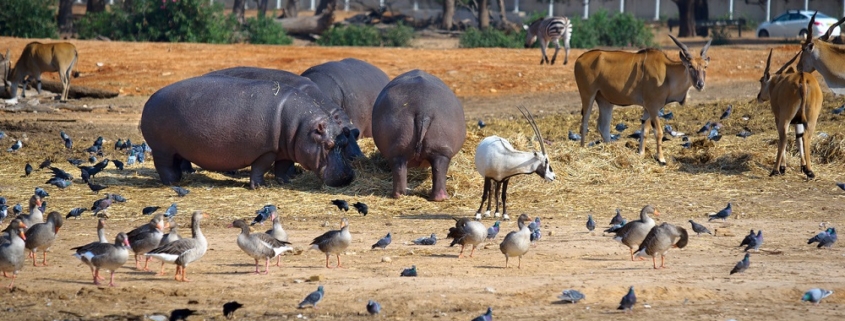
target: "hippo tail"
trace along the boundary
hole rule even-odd
[[[414,154],[414,158],[418,158],[422,152],[424,138],[431,123],[431,118],[427,116],[421,117],[415,117],[414,124],[414,137],[415,143]]]

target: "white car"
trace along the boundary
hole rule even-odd
[[[808,24],[815,11],[790,10],[770,21],[761,23],[758,27],[756,32],[759,37],[784,37],[789,38],[794,37],[805,38],[808,32]],[[831,25],[835,24],[838,20],[819,12],[816,15],[814,24],[812,28],[813,36],[816,37],[825,33]],[[832,36],[838,36],[840,33],[840,27],[836,27],[832,32]]]

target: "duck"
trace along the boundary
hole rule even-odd
[[[206,253],[208,246],[207,240],[203,234],[200,227],[200,221],[207,215],[200,211],[195,211],[192,216],[192,222],[191,226],[192,234],[192,238],[184,238],[149,251],[144,255],[154,257],[165,262],[177,264],[175,280],[185,282],[191,282],[186,276],[186,269],[187,265],[200,259]]]
[[[245,221],[239,219],[232,223],[228,228],[237,228],[241,229],[241,233],[237,236],[237,246],[255,260],[255,274],[269,274],[269,265],[270,259],[274,258],[282,253],[293,249],[290,242],[286,242],[280,241],[265,233],[250,233],[250,227]],[[259,259],[265,259],[265,269],[263,273],[259,272]]]
[[[58,211],[53,211],[48,214],[46,222],[35,224],[25,231],[25,248],[30,251],[29,257],[31,257],[33,261],[33,266],[37,267],[36,252],[40,250],[43,252],[42,266],[47,266],[47,250],[52,246],[56,239],[59,230],[63,224],[63,220],[61,215]]]
[[[335,254],[337,258],[337,267],[342,268],[341,260],[339,255],[351,244],[352,237],[349,231],[349,223],[347,218],[343,218],[341,222],[341,230],[331,230],[313,239],[313,240],[310,244],[312,249],[317,249],[326,254],[326,268],[332,268],[329,265],[329,258],[331,254]]]
[[[459,244],[462,246],[458,258],[462,258],[464,250],[467,245],[472,245],[473,247],[469,256],[473,258],[474,251],[478,245],[486,239],[487,235],[487,228],[480,222],[472,220],[468,218],[455,219],[456,223],[455,227],[451,227],[447,236],[447,238],[454,238],[449,247]]]
[[[683,248],[687,245],[689,237],[686,229],[665,222],[660,225],[653,227],[639,246],[638,250],[634,253],[636,257],[651,256],[653,260],[653,265],[654,269],[665,268],[665,255],[671,247]],[[661,267],[656,266],[656,258],[659,254],[661,258]]]
[[[25,261],[25,236],[24,231],[27,226],[19,219],[14,219],[6,229],[0,239],[0,271],[2,271],[4,277],[8,277],[7,273],[12,273],[12,280],[9,286],[10,289],[14,287],[14,283],[18,273],[21,269]]]
[[[284,242],[288,242],[288,237],[287,233],[283,228],[280,222],[279,217],[275,211],[271,215],[271,219],[273,224],[271,229],[266,231],[265,233],[271,236],[277,240]],[[282,255],[277,256],[277,261],[276,266],[281,267],[281,261]]]
[[[150,222],[134,229],[127,233],[132,250],[134,253],[136,269],[145,271],[149,271],[148,266],[150,257],[147,257],[143,269],[140,268],[139,261],[139,257],[140,257],[149,251],[158,247],[164,234],[163,232],[165,225],[164,216],[161,214],[157,214],[152,218]]]
[[[117,285],[114,282],[114,275],[116,270],[125,264],[128,259],[130,246],[129,239],[126,233],[121,232],[116,236],[114,244],[107,243],[93,242],[79,247],[71,248],[76,251],[75,256],[81,260],[90,262],[94,269],[93,284],[100,285],[101,278],[99,274],[100,269],[110,270],[110,275],[109,286],[113,287]]]
[[[163,246],[170,243],[174,242],[182,238],[178,233],[178,228],[177,224],[172,217],[168,219],[168,223],[170,227],[169,233],[163,235],[159,244],[159,247]],[[164,275],[164,270],[165,262],[162,261],[160,270],[156,275]]]
[[[521,214],[518,218],[517,223],[520,230],[509,232],[500,244],[499,248],[505,256],[506,260],[505,268],[508,268],[509,261],[509,257],[518,257],[519,261],[518,268],[521,268],[521,257],[528,252],[531,243],[530,241],[531,231],[526,223],[532,220],[525,214]]]
[[[30,199],[29,204],[29,214],[21,214],[17,217],[22,221],[24,225],[30,227],[36,224],[44,222],[43,217],[43,212],[39,209],[42,204],[41,197],[37,195],[33,195]]]
[[[617,231],[614,240],[618,241],[629,247],[630,249],[631,260],[634,261],[634,249],[639,247],[640,244],[655,225],[655,221],[648,214],[653,214],[659,217],[659,212],[651,205],[647,205],[641,210],[640,219],[629,222]]]

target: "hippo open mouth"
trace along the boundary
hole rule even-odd
[[[342,152],[344,148],[350,144],[337,144],[328,154],[326,160],[326,165],[322,170],[320,175],[322,180],[327,186],[334,187],[342,187],[351,184],[355,177],[354,171]]]

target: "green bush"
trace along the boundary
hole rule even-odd
[[[293,39],[287,35],[281,25],[282,24],[277,23],[271,18],[265,18],[260,17],[256,18],[247,18],[244,28],[249,38],[249,42],[255,44],[289,45],[293,43]]]
[[[400,24],[394,27],[387,28],[381,32],[375,26],[357,25],[345,25],[347,26],[334,25],[328,30],[324,32],[317,42],[320,46],[370,46],[375,47],[379,46],[394,47],[405,47],[409,45],[413,35],[413,28]]]
[[[460,36],[460,47],[465,48],[492,48],[496,47],[505,48],[520,48],[524,47],[525,35],[524,29],[519,32],[507,32],[491,28],[486,28],[482,30],[475,28],[469,28]]]
[[[395,27],[385,29],[383,35],[384,46],[389,47],[409,47],[414,35],[414,31],[413,27],[407,26],[399,22]]]
[[[57,38],[57,32],[58,28],[55,18],[55,1],[51,0],[0,0],[0,35],[5,36],[27,38]]]
[[[591,15],[588,20],[572,19],[573,25],[573,30],[571,42],[571,46],[575,48],[591,48],[599,46],[624,47],[649,47],[654,45],[653,39],[654,35],[650,28],[641,20],[636,18],[630,13],[615,14],[611,17],[606,10],[601,10]]]

